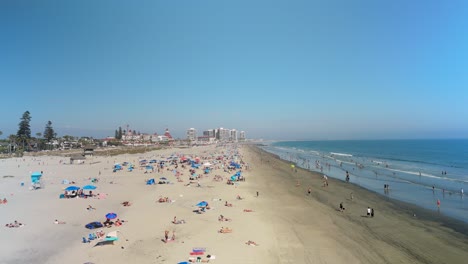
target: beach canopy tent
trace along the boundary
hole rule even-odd
[[[155,179],[153,178],[148,180],[147,179],[146,185],[154,185],[155,183]]]
[[[107,241],[117,241],[118,239],[118,230],[114,231],[113,231],[106,234],[105,239]]]
[[[155,168],[153,166],[149,165],[144,168],[147,170],[152,170]]]
[[[112,231],[106,234],[107,235],[94,246],[98,246],[109,245],[109,244],[113,245],[115,241],[118,241],[119,239],[118,235],[119,231],[117,229],[116,231]]]
[[[109,213],[105,215],[106,219],[113,219],[117,218],[117,214],[115,213]]]
[[[200,166],[200,164],[196,163],[193,161],[191,163],[191,167],[193,168],[197,168],[197,170]]]
[[[234,168],[238,169],[240,168],[240,164],[239,163],[232,162],[231,161],[230,166],[236,167]]]
[[[237,181],[238,180],[238,176],[234,175],[233,176],[232,175],[230,179],[232,180],[230,181]]]
[[[42,176],[42,173],[40,172],[33,172],[31,175],[31,180],[32,184],[40,183],[39,182]]]
[[[76,186],[70,186],[66,188],[65,187],[65,191],[76,191],[80,189],[80,187]]]
[[[118,170],[122,170],[122,166],[118,163],[116,163],[115,165],[114,163],[113,170],[115,172]]]
[[[200,203],[196,204],[196,206],[201,207],[205,207],[209,204],[205,201],[201,201],[203,202],[198,202]]]
[[[91,229],[102,228],[103,226],[104,225],[100,222],[96,221],[97,222],[91,222],[85,225],[85,226],[87,229]]]
[[[95,190],[97,187],[93,185],[87,185],[82,188],[84,190]]]
[[[149,161],[150,164],[155,163],[157,163],[157,160],[153,159]]]

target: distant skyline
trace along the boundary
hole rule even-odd
[[[32,135],[42,133],[49,119],[58,135],[89,136],[100,138],[114,135],[115,130],[128,124],[141,132],[162,134],[167,127],[175,138],[184,138],[187,129],[193,127],[199,131],[221,127],[244,130],[248,138],[287,140],[382,139],[468,138],[468,1],[406,0],[382,1],[365,0],[219,1],[212,0],[194,1],[13,1],[0,1],[0,84],[2,92],[0,130],[3,138],[16,134],[22,113],[30,110]]]

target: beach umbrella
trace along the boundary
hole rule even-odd
[[[75,191],[80,189],[80,187],[76,186],[70,186],[64,189],[67,191]]]
[[[209,204],[205,201],[203,201],[197,204],[195,205],[199,207],[204,207],[208,205]]]
[[[117,218],[117,214],[115,213],[109,213],[104,216],[108,219],[113,219]]]
[[[87,185],[82,188],[84,190],[95,190],[97,187],[93,185]]]
[[[165,177],[161,177],[160,180],[167,180],[167,178]]]

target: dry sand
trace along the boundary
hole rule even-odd
[[[465,263],[468,258],[467,245],[467,224],[445,218],[436,213],[393,201],[353,185],[330,179],[329,187],[322,187],[321,175],[302,170],[292,171],[289,164],[253,147],[241,146],[241,155],[251,169],[242,171],[247,180],[234,185],[213,181],[214,174],[226,178],[233,174],[218,168],[200,180],[201,187],[188,186],[188,169],[183,171],[182,182],[178,182],[171,172],[143,174],[143,170],[112,172],[111,168],[114,162],[128,161],[136,164],[141,156],[148,159],[179,153],[201,156],[226,151],[213,145],[188,149],[169,149],[140,154],[128,154],[112,157],[94,157],[82,165],[59,165],[60,157],[43,157],[0,160],[0,198],[6,197],[10,202],[0,205],[0,225],[17,220],[26,226],[19,228],[1,228],[0,263],[177,263],[188,260],[192,249],[198,247],[206,248],[206,253],[217,256],[209,263],[440,263]],[[104,231],[121,230],[120,240],[113,245],[95,247],[96,242],[85,244],[80,241],[91,232],[83,227],[90,221],[105,221],[104,214],[114,212],[127,222],[117,228],[105,228]],[[62,179],[75,180],[78,186],[88,185],[90,176],[99,178],[96,192],[109,194],[106,199],[58,199],[59,195],[67,185],[60,184]],[[34,191],[28,190],[30,172],[43,170],[46,188]],[[173,184],[147,186],[144,179],[167,177]],[[194,213],[196,203],[206,200],[212,208],[202,215]],[[162,240],[165,230],[175,231],[176,241],[165,244]],[[366,206],[374,207],[376,214],[374,218],[365,217]],[[155,202],[161,196],[176,200],[168,204]],[[175,225],[171,223],[174,216],[186,220],[185,224]],[[222,227],[230,227],[234,232],[225,234],[216,232]],[[230,222],[218,222],[219,214],[232,219]],[[119,203],[126,200],[131,201],[133,206],[124,207]],[[249,246],[244,243],[250,239],[260,246]],[[343,212],[338,211],[341,201],[347,209]],[[54,219],[67,222],[63,225],[53,224]],[[232,203],[232,207],[224,206],[225,201]],[[313,194],[306,195],[310,185]],[[85,210],[91,204],[96,210]],[[351,191],[355,195],[353,200],[349,199]],[[13,178],[1,178],[6,175],[16,176]],[[236,195],[246,198],[237,201]],[[255,212],[242,212],[250,208]],[[27,186],[19,186],[22,180]]]

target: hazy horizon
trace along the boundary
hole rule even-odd
[[[401,139],[434,139],[468,138],[468,73],[468,2],[427,0],[403,1],[340,0],[318,1],[202,1],[45,1],[1,1],[0,6],[1,39],[0,82],[4,96],[0,106],[2,139],[16,133],[22,114],[30,110],[32,136],[43,131],[49,119],[58,135],[91,136],[98,138],[113,136],[118,127],[134,129],[143,133],[163,133],[167,127],[176,138],[184,138],[187,129],[193,127],[201,134],[203,130],[221,127],[246,131],[246,138],[294,140]]]

